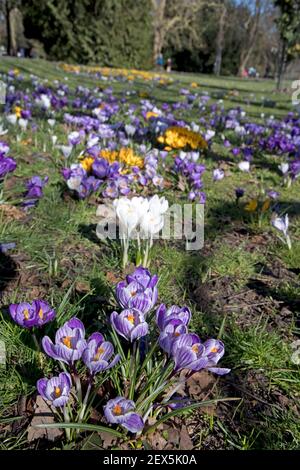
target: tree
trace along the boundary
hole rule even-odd
[[[205,0],[151,0],[152,6],[152,12],[154,36],[153,47],[153,60],[155,61],[158,56],[167,44],[168,36],[172,35],[178,46],[180,48],[180,36],[188,33],[190,39],[196,41],[199,39],[195,25],[195,19],[198,13],[205,4]]]
[[[281,89],[282,78],[287,64],[297,53],[297,45],[300,41],[300,5],[299,0],[275,0],[274,3],[276,7],[278,7],[280,14],[277,20],[277,24],[279,29],[281,40],[281,45],[277,78],[277,89]]]
[[[220,2],[219,9],[219,14],[218,31],[216,43],[216,55],[214,65],[214,74],[218,76],[221,74],[222,57],[224,46],[225,25],[227,17],[228,11],[228,7],[226,2]]]
[[[241,49],[240,54],[240,60],[238,74],[242,77],[243,72],[247,65],[255,45],[255,39],[258,31],[259,23],[260,18],[262,10],[262,0],[255,0],[253,5],[248,1],[245,3],[240,3],[241,7],[247,8],[247,16],[245,21],[243,25],[245,36]]]
[[[19,24],[19,13],[17,9],[20,5],[20,0],[0,0],[0,9],[3,14],[5,18],[6,28],[6,46],[8,55],[17,55],[17,23]]]
[[[40,40],[44,45],[49,58],[81,63],[99,63],[103,65],[147,68],[151,67],[152,45],[152,30],[150,0],[92,0],[37,0],[22,0],[22,7],[25,19],[25,29],[32,38]]]

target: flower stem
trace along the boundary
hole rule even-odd
[[[66,423],[69,423],[70,421],[70,419],[67,407],[65,406],[64,405],[63,411],[64,415],[64,419]],[[70,440],[70,429],[66,428],[65,427],[66,437],[69,442]]]

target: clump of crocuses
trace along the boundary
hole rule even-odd
[[[42,300],[34,300],[32,303],[24,302],[17,304],[11,304],[9,307],[9,312],[13,320],[19,325],[23,327],[28,329],[36,327],[41,327],[54,319],[56,315],[55,311],[46,301]]]
[[[103,417],[109,424],[121,427],[121,432],[108,427],[107,431],[124,437],[124,430],[135,434],[146,433],[158,423],[169,419],[170,409],[178,414],[203,404],[188,397],[177,398],[178,387],[194,373],[204,369],[219,375],[227,374],[231,369],[218,367],[218,363],[224,354],[224,345],[220,339],[209,339],[202,342],[197,334],[188,330],[192,315],[190,307],[173,305],[169,307],[164,304],[157,306],[158,294],[157,286],[159,279],[143,266],[139,266],[121,282],[116,285],[115,297],[120,307],[120,312],[114,311],[110,314],[108,340],[101,332],[96,332],[86,339],[85,327],[80,319],[73,317],[57,330],[54,341],[47,336],[41,341],[46,354],[60,363],[64,371],[59,376],[39,380],[37,384],[38,391],[51,405],[60,409],[60,416],[64,418],[67,431],[69,422],[80,429],[89,416],[89,411],[94,404],[95,393],[91,393],[92,386],[102,386],[102,395],[108,401],[103,403]],[[81,360],[86,367],[86,372],[76,366]],[[149,427],[148,420],[149,416],[153,424]],[[83,398],[82,389],[86,390]]]

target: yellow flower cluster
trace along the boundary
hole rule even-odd
[[[245,206],[245,210],[248,212],[254,212],[257,210],[259,203],[260,202],[256,199],[251,199]],[[260,209],[262,213],[264,213],[269,209],[271,204],[271,200],[270,199],[266,199],[262,204],[261,209]]]
[[[158,137],[158,142],[166,145],[165,150],[178,149],[183,149],[188,147],[194,150],[199,149],[205,149],[208,145],[205,139],[199,134],[188,129],[178,126],[174,126],[167,129],[164,134]]]
[[[105,159],[110,163],[112,163],[116,161],[118,161],[124,164],[129,167],[131,167],[135,166],[139,168],[143,168],[144,166],[144,159],[139,156],[135,154],[132,148],[122,147],[119,151],[103,150],[100,152],[100,156]]]
[[[107,67],[87,66],[82,66],[67,64],[60,64],[60,67],[66,72],[70,72],[77,73],[81,72],[94,73],[100,73],[105,76],[110,77],[121,77],[125,78],[130,81],[131,81],[137,78],[146,81],[158,79],[160,84],[167,84],[172,82],[173,80],[169,77],[154,72],[146,71],[142,71],[133,69],[111,68]]]

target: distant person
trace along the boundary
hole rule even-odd
[[[242,77],[244,78],[248,78],[248,72],[246,68],[245,67],[242,71]]]
[[[248,70],[248,73],[249,77],[254,78],[256,78],[257,74],[257,72],[255,68],[254,67],[250,67]]]
[[[163,70],[164,65],[164,61],[163,54],[161,53],[157,55],[156,65],[159,70]]]
[[[169,73],[171,72],[172,66],[172,62],[171,58],[168,58],[167,61],[166,72]]]

